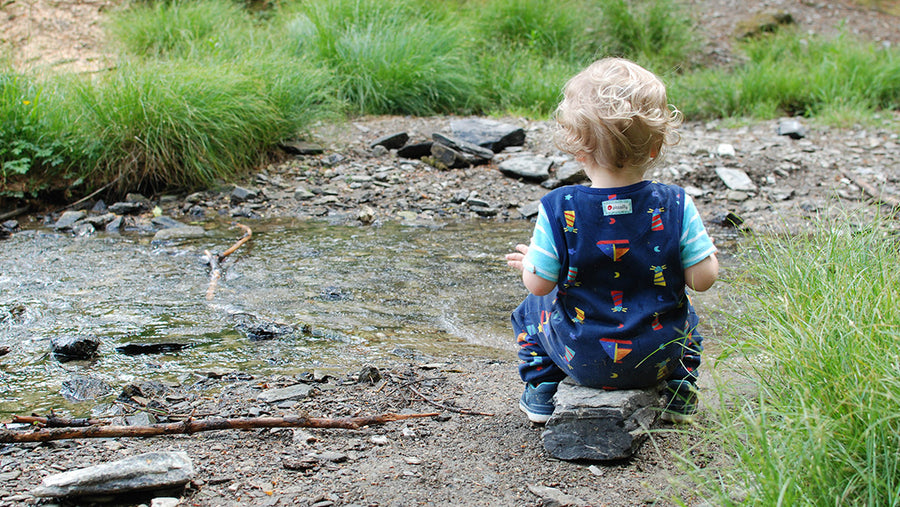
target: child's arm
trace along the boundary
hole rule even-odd
[[[708,290],[714,283],[718,276],[719,265],[716,254],[713,253],[701,261],[685,269],[685,281],[687,286],[696,291],[702,292]]]
[[[556,282],[547,280],[539,276],[532,271],[526,270],[523,262],[528,250],[528,246],[523,244],[518,244],[516,247],[517,252],[511,253],[506,255],[507,264],[512,267],[522,272],[522,277],[524,285],[531,293],[537,296],[543,296],[549,294],[556,286]]]

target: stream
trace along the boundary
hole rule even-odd
[[[389,356],[429,357],[461,352],[513,358],[515,348],[509,324],[509,313],[526,293],[519,279],[502,258],[518,242],[527,242],[533,224],[527,221],[507,222],[469,221],[424,227],[391,223],[376,227],[341,226],[298,220],[252,222],[253,238],[222,262],[222,275],[209,301],[210,270],[203,260],[203,251],[223,252],[243,234],[226,223],[208,224],[206,237],[158,244],[143,234],[100,234],[77,238],[43,229],[25,230],[2,242],[0,265],[0,345],[11,349],[0,361],[0,417],[53,409],[80,412],[83,407],[60,394],[64,380],[76,375],[99,379],[112,386],[107,401],[130,382],[141,379],[183,382],[209,371],[248,373],[254,375],[291,374],[318,369],[345,372]],[[60,362],[49,350],[52,337],[87,335],[102,339],[97,360]],[[290,325],[303,332],[254,341],[237,324],[246,319]],[[115,348],[130,344],[178,343],[187,346],[178,352],[126,355]],[[101,400],[81,402],[92,405]]]

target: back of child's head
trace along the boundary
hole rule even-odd
[[[588,157],[600,166],[614,171],[623,169],[645,171],[658,159],[664,145],[674,144],[674,130],[680,124],[681,116],[677,109],[669,109],[665,86],[657,76],[635,63],[619,58],[606,58],[597,61],[569,80],[564,89],[564,98],[557,108],[556,117],[560,128],[556,142],[561,149],[574,155]]]

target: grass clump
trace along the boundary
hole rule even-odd
[[[727,481],[716,477],[701,487],[719,492],[716,505],[900,505],[900,377],[896,374],[900,365],[900,296],[894,289],[900,281],[896,260],[900,238],[887,222],[876,221],[865,229],[854,229],[846,219],[838,223],[823,223],[811,237],[759,239],[755,258],[750,260],[742,292],[752,297],[749,307],[735,327],[738,343],[734,351],[743,355],[752,367],[758,398],[721,411],[718,429],[712,438],[732,454],[737,471]],[[727,490],[736,484],[749,495],[743,503],[730,498]]]
[[[318,0],[302,4],[287,26],[288,40],[298,53],[321,63],[331,70],[335,77],[335,96],[347,105],[349,112],[356,114],[407,114],[422,115],[453,112],[464,113],[479,109],[481,96],[475,86],[477,82],[462,55],[466,52],[456,24],[436,11],[423,8],[409,2],[366,0]]]
[[[683,76],[674,82],[672,93],[680,107],[687,116],[698,118],[711,117],[746,116],[769,118],[785,115],[814,116],[827,111],[846,110],[847,106],[864,111],[900,109],[900,58],[896,49],[881,48],[844,37],[829,39],[813,36],[804,37],[789,30],[745,42],[740,48],[748,60],[733,70],[706,69]]]

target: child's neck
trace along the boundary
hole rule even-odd
[[[592,188],[617,188],[629,186],[643,181],[643,173],[627,170],[623,170],[611,171],[607,169],[598,167],[586,168],[586,173],[590,179]]]

